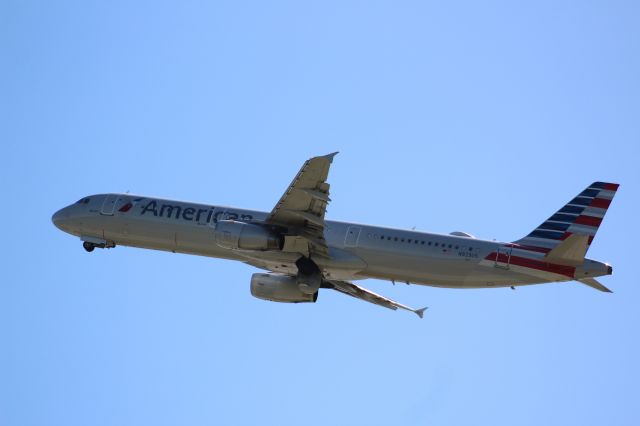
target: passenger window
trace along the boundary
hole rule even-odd
[[[410,243],[412,242],[412,239],[408,239],[407,242]]]
[[[428,246],[431,246],[432,244],[432,243],[430,240],[428,243]]]
[[[437,247],[440,245],[436,242],[435,244],[434,242],[434,246]]]
[[[398,237],[394,237],[394,241],[398,242],[396,241],[398,241]]]

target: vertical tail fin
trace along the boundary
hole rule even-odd
[[[594,182],[562,208],[524,238],[514,242],[535,251],[548,252],[570,236],[574,234],[588,236],[587,250],[593,240],[619,185],[614,183]]]

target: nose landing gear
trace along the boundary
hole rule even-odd
[[[82,236],[81,239],[83,242],[83,248],[88,252],[92,252],[96,248],[112,248],[116,246],[115,242],[98,238],[86,236]]]

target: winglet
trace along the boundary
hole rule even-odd
[[[426,307],[412,311],[422,319],[425,311],[429,308],[427,307]]]
[[[326,158],[331,162],[332,162],[334,157],[340,152],[338,151],[331,153],[324,156]]]

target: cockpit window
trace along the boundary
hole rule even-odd
[[[77,201],[76,204],[88,204],[90,200],[90,198],[88,197],[84,197],[86,198],[83,198]]]

